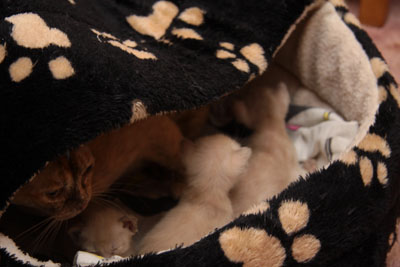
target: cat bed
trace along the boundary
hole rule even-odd
[[[351,147],[327,167],[305,176],[271,199],[259,205],[191,246],[110,263],[106,266],[373,266],[384,266],[387,251],[393,242],[396,218],[399,214],[400,100],[396,84],[381,55],[343,1],[298,0],[238,1],[221,0],[213,1],[156,0],[104,1],[75,0],[43,1],[1,0],[0,5],[0,116],[1,129],[0,184],[0,215],[6,211],[13,193],[49,161],[100,134],[152,115],[195,108],[216,100],[240,88],[250,80],[266,71],[270,65],[276,64],[285,68],[346,119],[358,121],[360,127]],[[62,266],[54,261],[40,261],[25,253],[6,235],[0,233],[0,266]]]

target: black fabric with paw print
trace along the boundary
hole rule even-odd
[[[49,161],[71,149],[103,133],[148,116],[163,112],[185,110],[204,105],[240,88],[247,82],[265,71],[301,20],[319,10],[331,10],[355,41],[363,52],[363,60],[369,62],[377,83],[376,107],[379,111],[365,136],[338,161],[333,162],[328,168],[314,173],[292,185],[279,195],[242,216],[193,245],[159,254],[112,263],[108,266],[383,266],[389,245],[388,239],[394,228],[399,205],[399,159],[400,99],[394,79],[389,73],[379,52],[340,0],[325,1],[311,0],[236,0],[197,1],[193,0],[136,0],[114,1],[67,0],[49,1],[0,0],[0,211],[5,211],[13,193]],[[43,262],[23,254],[9,238],[0,233],[0,266],[54,266],[52,261]],[[311,58],[322,57],[316,53]]]

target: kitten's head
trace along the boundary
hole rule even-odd
[[[34,209],[35,213],[43,215],[50,216],[56,220],[66,220],[75,216],[86,208],[91,197],[92,193],[91,181],[93,172],[94,158],[87,146],[82,146],[77,149],[65,155],[59,157],[55,160],[51,162],[35,177],[28,183],[18,190],[12,201],[14,204]]]
[[[69,228],[68,232],[71,238],[81,249],[106,257],[110,257],[114,255],[123,256],[129,256],[131,246],[132,238],[137,231],[137,218],[133,215],[113,207],[94,207],[90,206],[90,210],[85,212],[82,218],[77,218],[78,221]]]
[[[238,142],[227,136],[220,134],[199,138],[194,144],[186,143],[184,145],[184,156],[183,158],[188,176],[192,177],[199,176],[199,183],[215,183],[218,177],[225,177],[228,179],[219,179],[221,182],[221,186],[224,186],[223,182],[232,182],[231,178],[236,177],[243,173],[248,163],[248,161],[251,155],[251,149],[247,147],[242,147]],[[213,181],[208,181],[203,177],[208,177]]]

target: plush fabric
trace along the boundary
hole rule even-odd
[[[379,52],[342,1],[282,0],[211,1],[181,0],[162,1],[150,0],[99,1],[79,0],[40,1],[0,0],[0,121],[1,125],[0,162],[0,214],[5,211],[12,194],[50,160],[72,148],[93,138],[102,133],[156,113],[193,108],[206,104],[242,87],[247,81],[263,73],[275,58],[299,77],[305,85],[316,90],[321,98],[343,111],[353,108],[353,116],[362,124],[360,134],[353,147],[326,168],[306,176],[293,184],[281,193],[189,247],[112,263],[108,266],[373,266],[383,266],[399,211],[400,137],[400,99],[395,82]],[[40,262],[20,251],[8,237],[0,234],[0,266],[58,265],[52,262]],[[304,21],[303,31],[294,32],[297,24]],[[291,42],[294,46],[289,45],[276,55],[283,45]],[[351,48],[341,47],[342,42],[352,44]],[[299,52],[291,57],[288,49]]]
[[[337,114],[326,109],[320,108],[313,108],[307,107],[295,106],[293,107],[300,110],[288,118],[288,123],[289,135],[296,149],[297,157],[300,162],[303,162],[310,159],[315,159],[317,168],[320,168],[328,164],[333,159],[337,159],[340,155],[349,145],[356,134],[358,129],[358,123],[354,121],[347,122]]]

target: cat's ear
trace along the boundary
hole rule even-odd
[[[95,160],[93,155],[89,147],[85,145],[81,145],[79,148],[70,152],[70,158],[69,162],[71,167],[74,172],[75,179],[80,182],[78,184],[82,185],[85,188],[90,187],[91,183],[91,179],[93,174],[93,168],[95,164]]]
[[[137,218],[131,215],[125,215],[118,220],[123,223],[123,228],[127,229],[133,233],[131,234],[135,234],[136,233],[138,229],[137,228]]]
[[[89,147],[85,145],[81,145],[80,147],[70,152],[70,159],[72,166],[76,173],[76,174],[85,178],[90,175],[93,167],[95,163],[95,159]]]
[[[71,226],[68,230],[68,234],[72,241],[77,245],[79,245],[81,243],[81,239],[82,225],[78,224]]]

